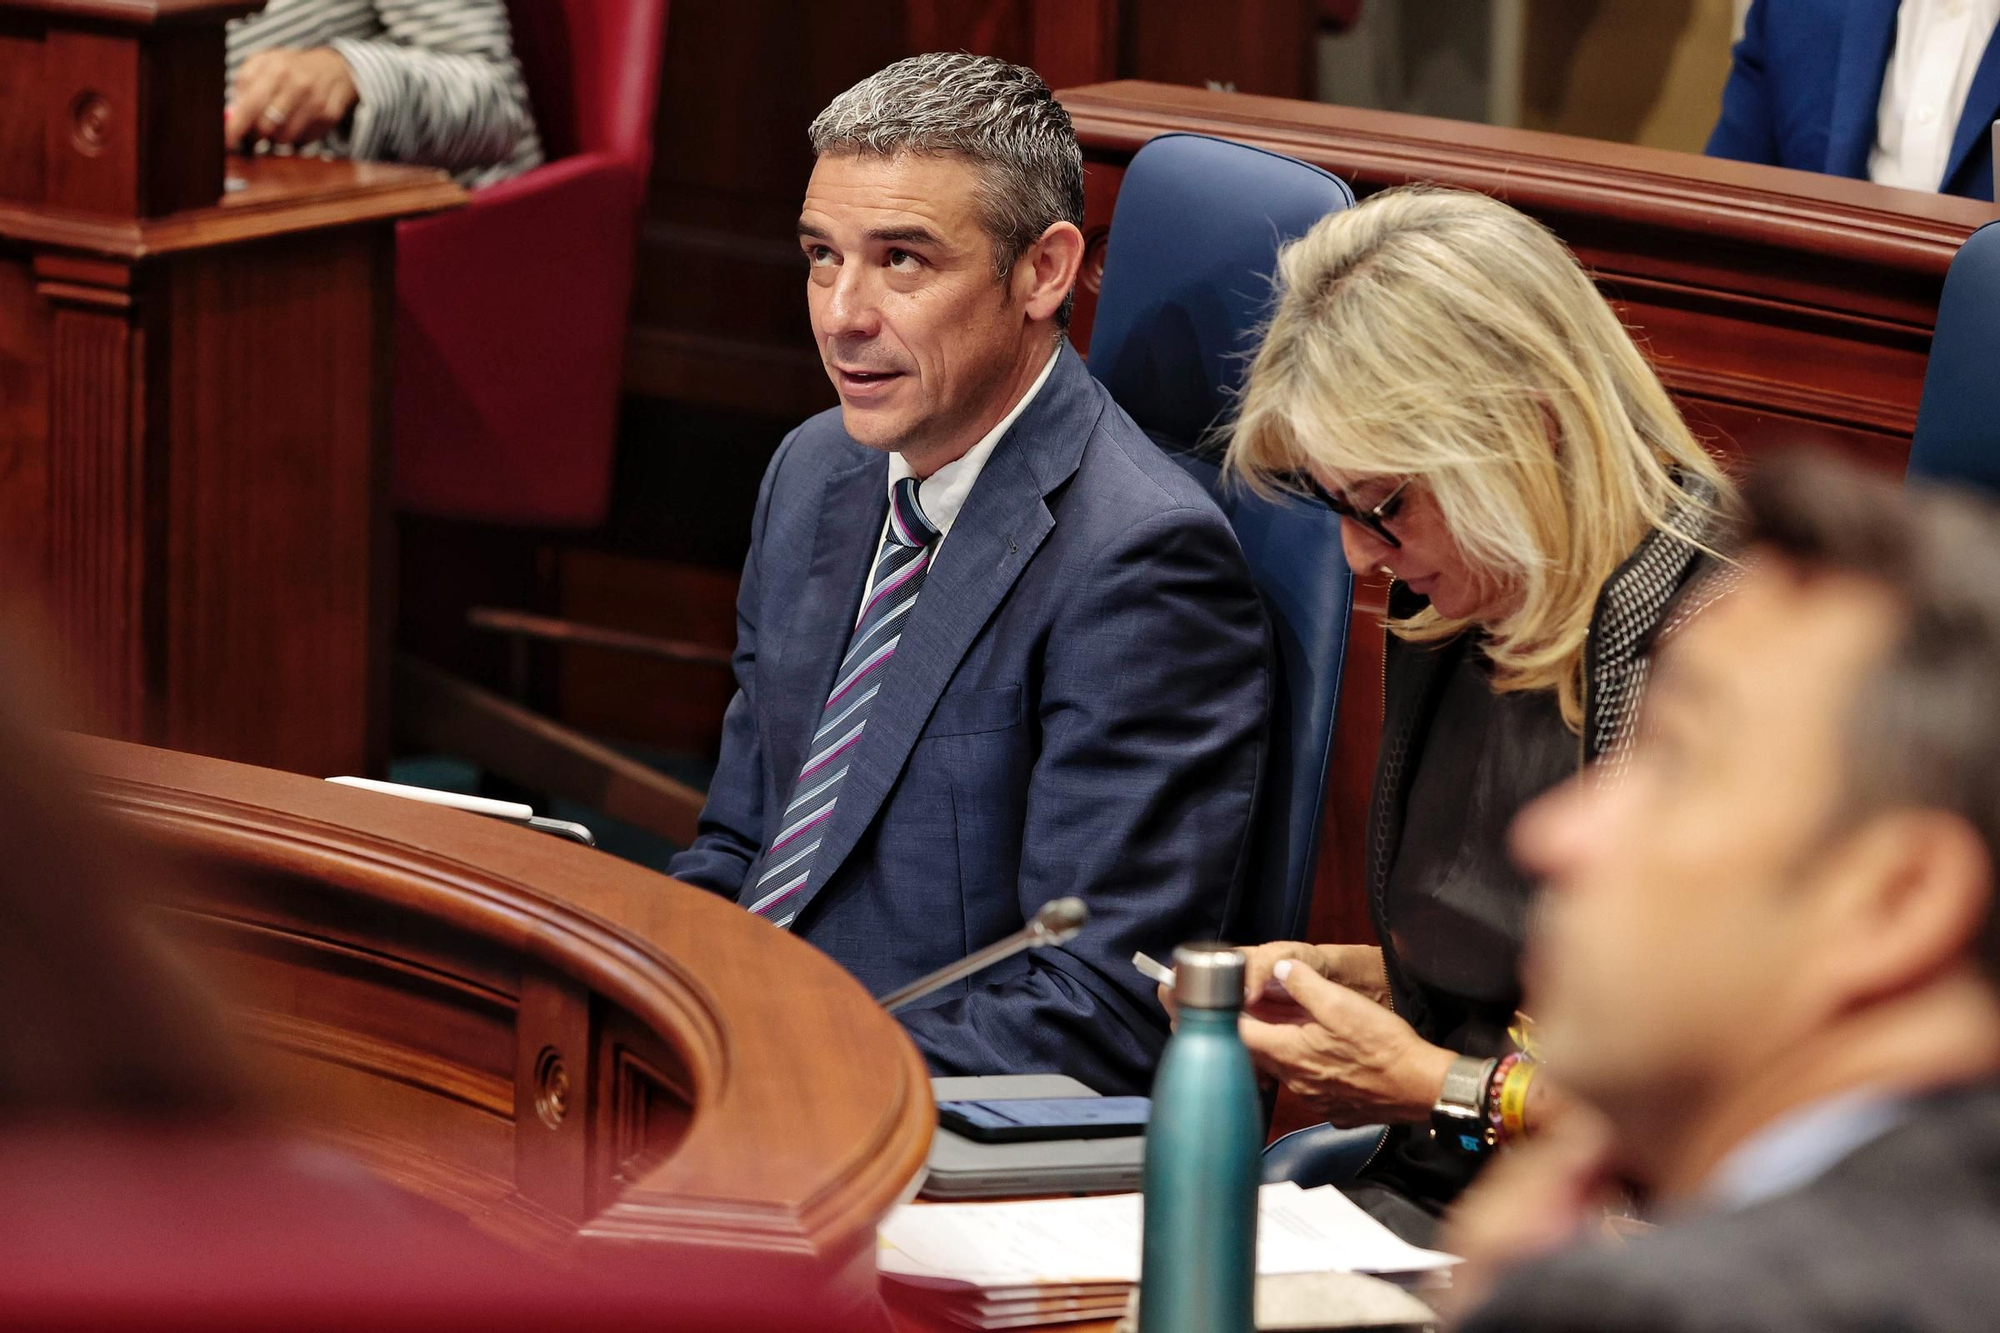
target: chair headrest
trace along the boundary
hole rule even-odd
[[[2000,437],[1993,424],[2000,415],[2000,382],[1993,374],[1992,349],[2000,343],[2000,224],[1990,223],[1972,233],[1952,260],[1943,288],[1908,465],[1908,475],[1980,487],[1992,494],[2000,494]]]
[[[1171,134],[1152,140],[1135,155],[1120,184],[1090,347],[1089,366],[1118,402],[1148,431],[1184,446],[1196,442],[1238,393],[1269,307],[1277,250],[1326,215],[1355,202],[1347,185],[1327,171],[1262,149],[1201,135]]]

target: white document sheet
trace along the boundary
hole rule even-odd
[[[1141,1243],[1141,1197],[1135,1194],[985,1203],[904,1205],[884,1221],[879,1233],[878,1268],[887,1275],[928,1285],[991,1288],[1056,1285],[1134,1283],[1138,1280]],[[1404,1243],[1330,1186],[1303,1192],[1293,1183],[1265,1185],[1260,1191],[1258,1267],[1261,1274],[1324,1272],[1409,1273],[1443,1268],[1457,1262],[1454,1257]]]

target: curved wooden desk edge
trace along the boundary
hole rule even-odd
[[[710,894],[589,849],[478,817],[288,774],[79,735],[68,746],[87,783],[120,819],[172,848],[315,879],[348,892],[420,913],[531,956],[624,1008],[677,1050],[689,1070],[694,1114],[676,1150],[582,1224],[586,1241],[721,1245],[841,1262],[872,1246],[873,1227],[909,1190],[926,1157],[934,1118],[925,1066],[906,1036],[849,975],[817,950]]]

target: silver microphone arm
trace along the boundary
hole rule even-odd
[[[1024,950],[1061,944],[1074,937],[1088,921],[1088,909],[1080,898],[1066,897],[1047,902],[1023,929],[900,988],[879,999],[884,1009],[892,1012],[922,997]]]

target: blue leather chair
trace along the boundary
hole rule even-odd
[[[1337,176],[1282,155],[1205,136],[1172,133],[1149,142],[1131,161],[1120,187],[1088,361],[1093,372],[1142,427],[1210,488],[1230,519],[1267,606],[1276,647],[1272,741],[1248,894],[1229,914],[1230,937],[1246,942],[1302,937],[1307,926],[1352,594],[1352,579],[1340,547],[1338,519],[1319,505],[1294,499],[1264,500],[1218,482],[1218,460],[1207,436],[1238,394],[1269,305],[1277,249],[1329,213],[1353,205],[1353,194]],[[1339,1131],[1323,1126],[1288,1136],[1266,1158],[1266,1177],[1315,1184],[1349,1177],[1367,1161],[1382,1130]]]
[[[1993,349],[2000,346],[2000,223],[1989,223],[1971,235],[1951,262],[1943,289],[1906,476],[1973,485],[2000,495],[2000,378],[1994,374]]]
[[[1220,461],[1206,446],[1208,433],[1239,392],[1269,301],[1277,248],[1324,216],[1354,203],[1347,185],[1325,171],[1277,154],[1205,136],[1172,134],[1152,140],[1133,157],[1120,186],[1089,354],[1090,369],[1141,427],[1214,490]],[[1247,896],[1229,914],[1231,937],[1247,942],[1299,937],[1307,922],[1352,591],[1335,517],[1317,504],[1294,500],[1264,501],[1233,487],[1215,492],[1237,533],[1270,615],[1276,647],[1272,744]]]

